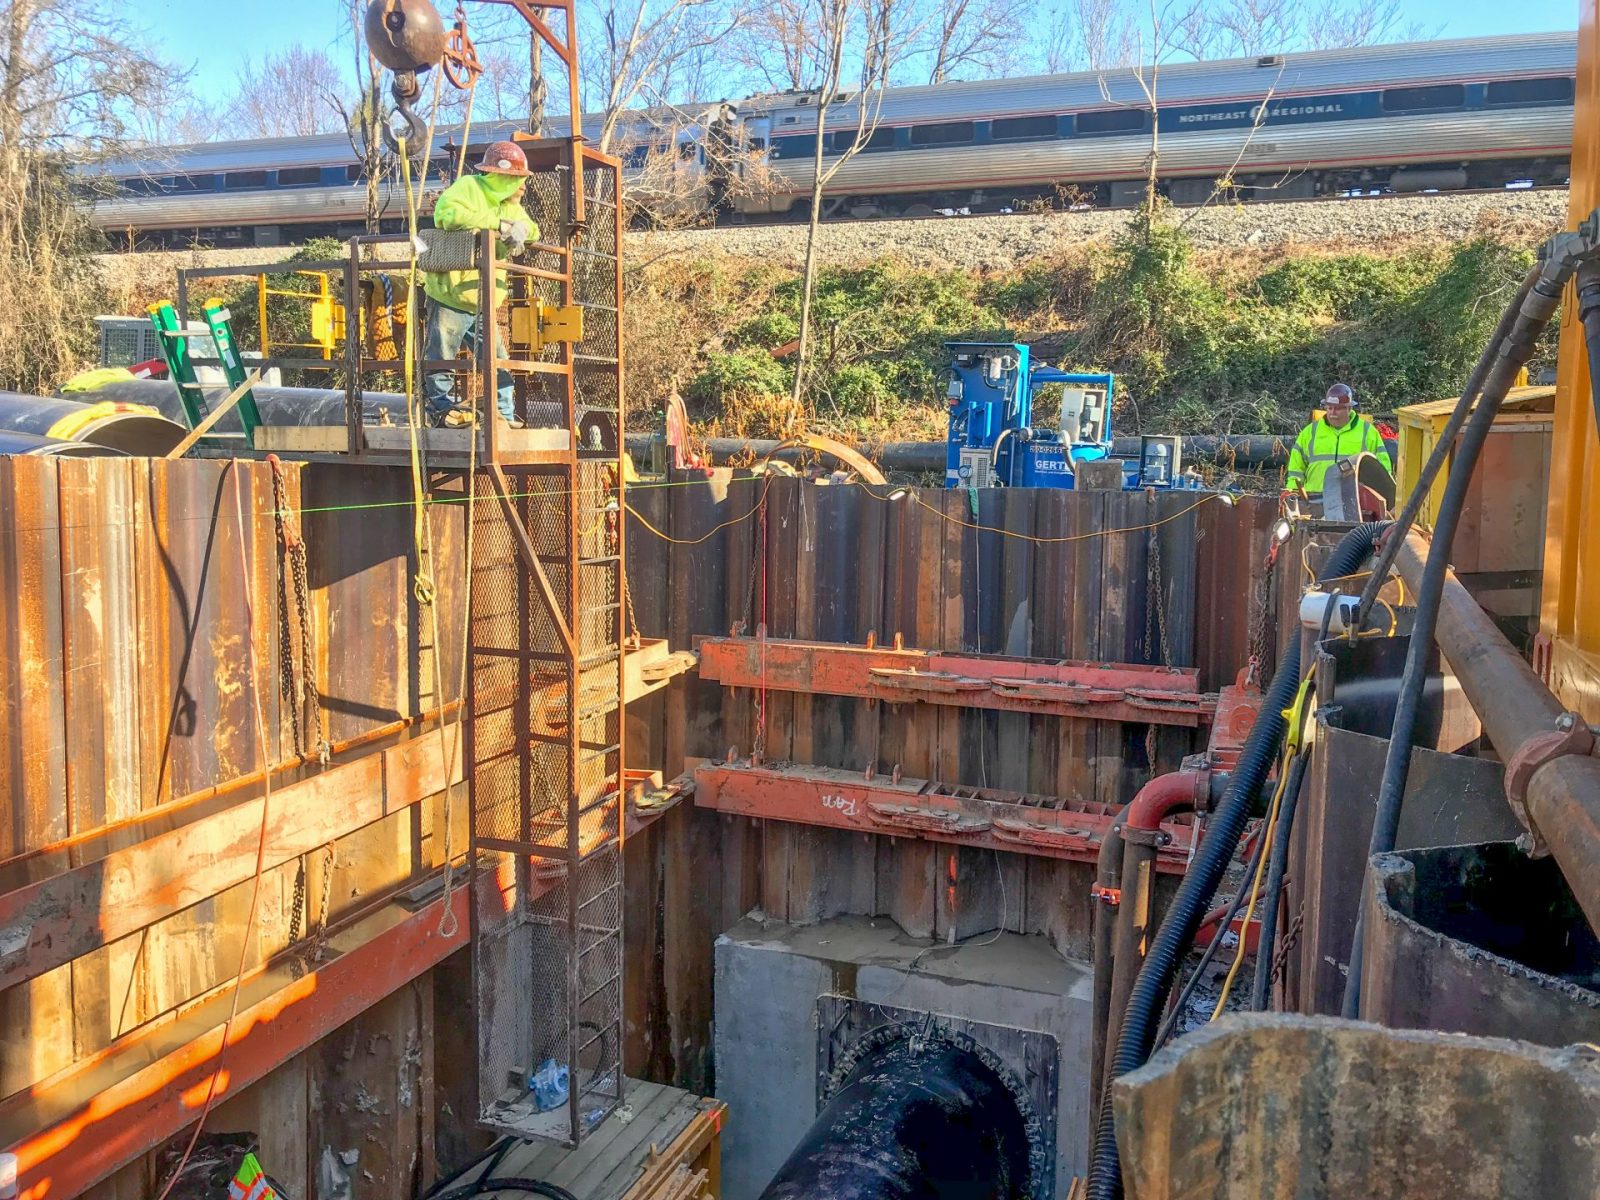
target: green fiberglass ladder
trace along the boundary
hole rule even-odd
[[[209,337],[213,341],[230,391],[243,389],[248,376],[230,325],[231,313],[220,299],[209,299],[202,305],[206,330],[191,330],[184,328],[172,303],[162,302],[149,307],[151,320],[158,334],[163,355],[169,370],[169,377],[177,388],[189,428],[193,430],[206,420],[210,411],[205,391],[196,378],[194,356],[190,351],[189,338]],[[252,389],[245,389],[236,403],[245,442],[251,441],[261,421]],[[240,434],[212,433],[211,438],[238,438]]]

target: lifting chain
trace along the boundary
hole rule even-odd
[[[275,529],[280,550],[279,563],[280,620],[279,625],[280,688],[291,715],[291,739],[296,758],[305,759],[309,740],[303,727],[309,713],[316,732],[315,753],[320,766],[328,767],[332,750],[322,732],[319,690],[316,685],[315,634],[311,622],[307,556],[304,539],[288,505],[285,467],[275,455],[267,457],[272,470]],[[298,656],[293,645],[288,609],[291,603],[295,607],[300,644]]]

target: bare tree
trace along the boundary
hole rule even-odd
[[[877,129],[883,97],[900,53],[905,53],[917,32],[909,26],[909,7],[900,0],[822,0],[819,7],[822,54],[813,91],[816,121],[807,243],[802,274],[801,310],[792,397],[797,404],[803,403],[811,346],[811,314],[817,258],[817,248],[825,187],[869,141]],[[854,125],[832,131],[826,129],[829,114],[836,103],[845,102],[846,47],[860,45],[858,87],[850,101]],[[825,154],[830,151],[835,157],[825,165]]]
[[[347,91],[349,83],[325,51],[296,43],[258,60],[246,60],[240,72],[241,83],[226,111],[227,128],[234,137],[249,138],[312,136],[339,131],[344,124],[337,99]]]
[[[827,0],[768,0],[755,6],[739,32],[730,41],[730,55],[735,65],[751,78],[755,87],[780,91],[805,89],[814,82],[819,64],[827,59],[824,48],[824,21]]]
[[[46,391],[77,367],[87,342],[95,288],[87,254],[99,244],[73,191],[91,177],[71,174],[99,161],[135,129],[134,115],[169,69],[141,50],[120,4],[90,0],[0,0],[0,314],[0,389]]]
[[[601,113],[600,128],[589,133],[600,151],[608,151],[624,113],[646,88],[672,76],[688,59],[722,43],[748,20],[743,11],[720,0],[665,0],[653,12],[647,0],[604,0],[587,10],[594,28],[586,44],[590,47],[585,80],[595,108]]]
[[[930,84],[942,83],[964,68],[981,78],[994,78],[1013,73],[1011,67],[1023,60],[1014,51],[1026,41],[1026,27],[1034,15],[1035,7],[1031,0],[937,0],[927,23],[932,32]]]
[[[1046,26],[1044,62],[1045,70],[1052,72],[1079,70],[1099,71],[1131,66],[1136,62],[1139,43],[1137,24],[1126,0],[1065,0],[1052,10]]]
[[[1404,21],[1405,12],[1399,0],[1324,0],[1306,10],[1303,17],[1305,26],[1304,41],[1309,49],[1338,49],[1397,41],[1413,41],[1437,37],[1441,29],[1427,27],[1415,21]]]

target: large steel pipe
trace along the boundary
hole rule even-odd
[[[1287,462],[1288,444],[1284,439],[1268,435],[1206,435],[1184,438],[1183,449],[1185,460],[1202,460],[1247,469],[1279,467]],[[855,448],[886,470],[942,473],[946,467],[946,443],[941,441],[861,444]],[[703,445],[713,464],[722,465],[734,460],[745,461],[752,455],[759,459],[775,452],[781,443],[771,439],[709,438]],[[627,447],[638,460],[648,460],[656,434],[636,433],[628,435]],[[1113,454],[1129,458],[1139,453],[1139,439],[1135,437],[1115,438]],[[791,461],[807,455],[807,450],[790,448],[776,453],[775,457]]]
[[[344,427],[346,420],[346,396],[341,389],[262,386],[252,389],[263,424],[273,426]],[[175,387],[167,381],[130,379],[112,382],[94,391],[94,398],[149,405],[176,422],[186,418]],[[407,412],[405,396],[398,393],[367,391],[362,392],[363,424],[405,425]],[[559,405],[543,402],[527,405],[530,426],[559,426],[565,421]],[[223,415],[217,426],[221,431],[239,431],[237,411]]]
[[[1030,1195],[1030,1148],[1025,1119],[1009,1087],[975,1050],[935,1035],[925,1040],[914,1037],[897,1040],[869,1054],[832,1097],[763,1193],[762,1200],[1019,1200]]]
[[[1442,591],[1436,639],[1497,753],[1508,765],[1508,786],[1517,763],[1573,726],[1562,705],[1455,576],[1449,572]],[[1535,766],[1525,782],[1526,817],[1534,832],[1549,846],[1592,927],[1600,931],[1600,759],[1584,753],[1567,753]],[[1427,554],[1428,542],[1413,531],[1397,554],[1395,567],[1409,589],[1418,588]]]
[[[182,424],[146,411],[128,411],[109,397],[96,396],[88,403],[79,400],[0,391],[0,431],[95,446],[130,455],[149,456],[164,455],[181,441],[187,431]]]

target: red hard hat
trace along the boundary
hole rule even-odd
[[[487,147],[481,160],[475,167],[479,172],[503,175],[526,177],[532,174],[528,169],[527,158],[520,146],[510,141],[497,141]]]

